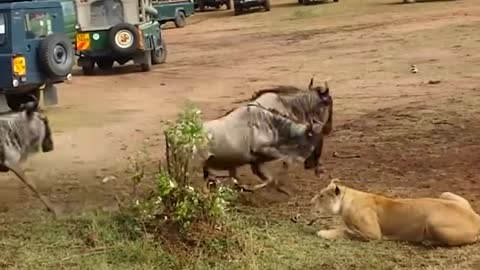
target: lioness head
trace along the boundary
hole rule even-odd
[[[333,214],[335,215],[340,213],[341,208],[344,189],[338,185],[340,179],[332,179],[328,186],[320,191],[320,193],[314,196],[311,201],[312,209],[312,213],[316,216],[320,216],[326,214]]]

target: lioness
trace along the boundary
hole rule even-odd
[[[476,242],[480,234],[480,216],[474,212],[469,202],[461,196],[448,192],[442,193],[439,198],[396,199],[352,189],[339,184],[339,179],[333,179],[326,188],[325,188],[311,200],[314,215],[330,214],[341,215],[345,226],[343,226],[328,230],[321,230],[317,232],[318,236],[331,240],[343,238],[365,240],[399,240],[424,243],[429,242],[434,245],[459,246]]]

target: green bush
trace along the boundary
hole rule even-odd
[[[177,120],[169,123],[165,131],[166,149],[166,161],[161,164],[159,172],[156,176],[154,189],[147,198],[136,200],[130,209],[135,219],[146,228],[157,227],[160,221],[166,221],[172,223],[182,230],[187,230],[193,222],[202,221],[214,224],[222,221],[228,211],[229,205],[236,197],[236,193],[228,187],[221,187],[209,192],[200,192],[192,183],[192,177],[199,168],[193,165],[195,157],[203,151],[208,144],[209,140],[207,134],[204,130],[200,111],[192,106],[188,106],[183,112],[179,114]],[[133,166],[137,171],[132,179],[137,184],[144,175],[143,170],[137,166]]]

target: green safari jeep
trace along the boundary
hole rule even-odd
[[[186,24],[186,18],[190,16],[194,13],[194,5],[192,0],[153,0],[153,6],[158,12],[157,20],[161,24],[168,22],[173,22],[177,28],[183,28]]]
[[[142,71],[149,71],[153,64],[161,64],[166,60],[167,50],[159,22],[155,18],[158,14],[157,10],[153,7],[150,0],[75,0],[78,20],[75,48],[78,59],[78,64],[86,75],[93,74],[95,65],[104,70],[111,69],[115,61],[121,65],[131,60],[136,64],[140,66]]]

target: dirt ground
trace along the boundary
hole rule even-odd
[[[107,206],[114,202],[113,195],[125,189],[128,183],[123,177],[127,158],[145,146],[152,158],[163,158],[162,122],[173,118],[188,99],[202,109],[208,120],[237,105],[235,101],[248,97],[256,90],[269,86],[285,84],[305,87],[313,75],[319,83],[328,80],[334,100],[334,133],[327,139],[322,160],[327,171],[319,179],[299,168],[289,172],[289,176],[282,179],[296,194],[289,198],[269,189],[245,197],[245,202],[252,204],[251,211],[266,209],[285,217],[305,210],[308,199],[332,177],[339,177],[352,187],[399,196],[436,196],[446,189],[464,195],[480,210],[480,108],[480,54],[480,7],[477,0],[437,1],[397,6],[398,0],[362,0],[304,6],[298,5],[295,0],[274,0],[269,14],[262,11],[233,17],[233,10],[199,13],[188,19],[188,26],[179,30],[167,25],[165,33],[169,54],[166,63],[145,74],[127,66],[115,68],[114,72],[86,77],[76,72],[72,83],[60,86],[60,106],[46,109],[54,132],[56,151],[35,156],[25,165],[29,176],[35,180],[42,192],[65,211],[79,211],[91,207]],[[42,206],[22,184],[8,173],[0,177],[0,210],[6,213],[23,215]],[[358,154],[361,158],[341,159],[332,157],[333,150],[345,154]],[[255,181],[248,170],[244,170],[243,181]],[[118,180],[102,183],[102,178],[111,175],[118,176]],[[418,66],[418,74],[410,73],[410,64]]]

